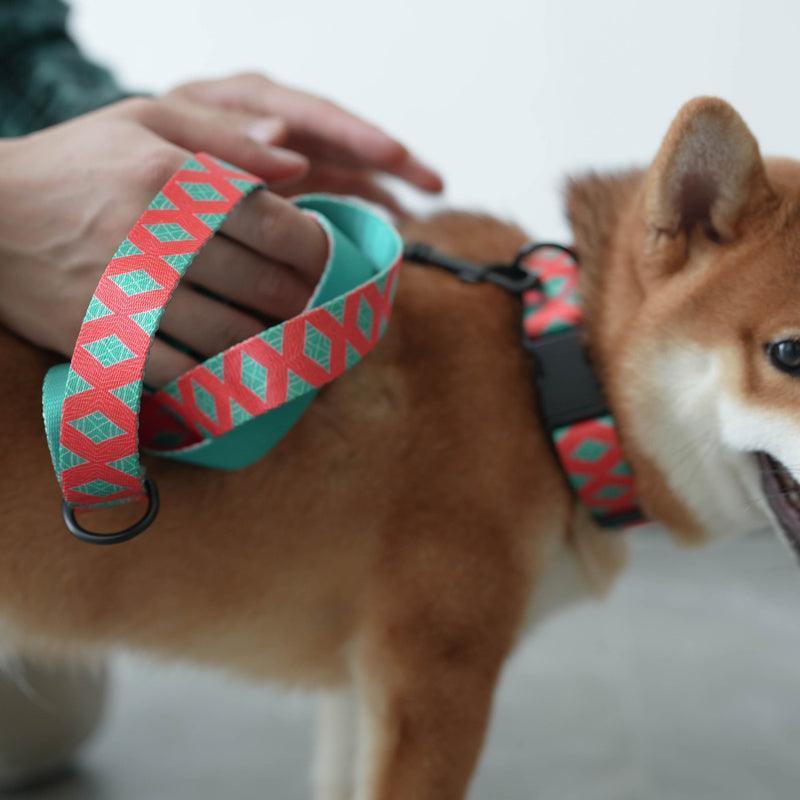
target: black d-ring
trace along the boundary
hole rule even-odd
[[[146,491],[148,500],[148,508],[140,520],[124,530],[111,534],[100,534],[87,531],[77,521],[75,515],[75,509],[69,506],[66,501],[62,501],[62,515],[66,526],[70,533],[83,542],[101,545],[117,544],[131,540],[146,530],[156,518],[159,510],[159,496],[156,484],[148,477],[144,482],[144,487]]]
[[[513,266],[523,268],[522,265],[523,260],[535,252],[541,249],[554,249],[565,253],[571,257],[577,264],[579,261],[577,254],[573,249],[567,246],[555,243],[543,241],[526,244],[519,250],[513,262]]]

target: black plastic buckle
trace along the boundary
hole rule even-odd
[[[442,253],[423,243],[410,243],[404,247],[404,260],[436,267],[452,273],[463,282],[472,283],[490,283],[518,295],[541,286],[538,276],[522,267],[519,255],[512,264],[480,265]]]
[[[124,530],[110,534],[102,534],[94,533],[83,528],[77,521],[75,514],[75,510],[64,501],[62,503],[62,514],[66,527],[77,539],[90,544],[106,545],[122,543],[131,540],[145,531],[155,519],[159,510],[159,496],[156,484],[148,477],[144,482],[148,503],[147,510],[140,520]]]
[[[546,429],[551,436],[556,429],[583,421],[607,415],[609,411],[606,399],[589,360],[578,328],[571,328],[564,331],[548,334],[535,338],[523,337],[523,345],[534,363],[534,374],[540,414]],[[638,506],[612,514],[593,514],[594,521],[604,528],[617,528],[645,520]]]
[[[608,406],[601,387],[589,361],[581,339],[581,331],[577,328],[570,329],[533,338],[523,337],[523,346],[532,357],[535,363],[534,375],[539,397],[539,410],[549,431],[587,419],[602,416],[608,413]]]

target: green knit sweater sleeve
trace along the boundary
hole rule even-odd
[[[0,0],[0,136],[18,136],[49,126],[128,96],[118,85],[109,71],[86,58],[69,35],[66,28],[68,9],[63,0]]]

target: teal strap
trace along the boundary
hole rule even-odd
[[[363,204],[323,195],[308,195],[295,200],[296,205],[313,213],[329,237],[329,257],[316,290],[307,307],[343,317],[346,299],[350,295],[351,305],[356,306],[355,298],[363,296],[363,287],[381,285],[384,293],[389,270],[396,265],[403,246],[397,232]],[[285,403],[243,422],[221,436],[205,435],[197,443],[165,449],[147,449],[146,453],[219,469],[237,469],[247,466],[264,457],[289,431],[306,410],[318,393],[318,388],[308,380],[293,380]],[[162,389],[160,400],[173,407],[170,401],[180,395],[180,383],[187,383],[188,379],[178,379]],[[257,337],[265,342],[281,342],[287,322],[263,332]],[[352,367],[362,357],[354,347],[345,344],[346,367]],[[224,354],[211,359],[203,365],[205,369],[216,368]],[[357,295],[352,290],[361,287],[362,293]]]

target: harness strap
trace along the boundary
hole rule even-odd
[[[540,412],[561,466],[572,488],[597,522],[604,527],[616,527],[643,520],[636,495],[633,473],[624,456],[616,426],[585,348],[581,331],[583,312],[579,291],[578,264],[574,253],[567,247],[543,243],[527,247],[518,257],[517,263],[538,277],[539,287],[523,292],[523,344],[535,361]]]
[[[610,413],[605,396],[584,344],[582,329],[583,313],[579,295],[578,262],[572,250],[561,245],[540,242],[523,247],[511,263],[480,265],[440,252],[422,243],[406,245],[406,260],[446,270],[468,283],[488,282],[523,298],[522,344],[534,363],[534,377],[537,393],[537,411],[550,438],[554,454],[575,494],[599,524],[606,527],[618,527],[644,520],[637,503],[633,474],[624,456],[614,420]]]
[[[323,386],[357,363],[380,340],[390,317],[403,246],[395,229],[362,205],[322,195],[305,196],[294,202],[317,219],[328,237],[329,253],[322,277],[305,311],[205,361],[156,392],[145,391],[142,380],[147,356],[166,304],[194,258],[241,200],[264,185],[258,178],[202,152],[187,161],[163,187],[116,251],[99,281],[83,321],[70,363],[50,369],[43,386],[43,413],[52,462],[68,509],[115,505],[152,496],[139,455],[139,448],[156,455],[217,468],[234,469],[253,463],[285,436]]]

